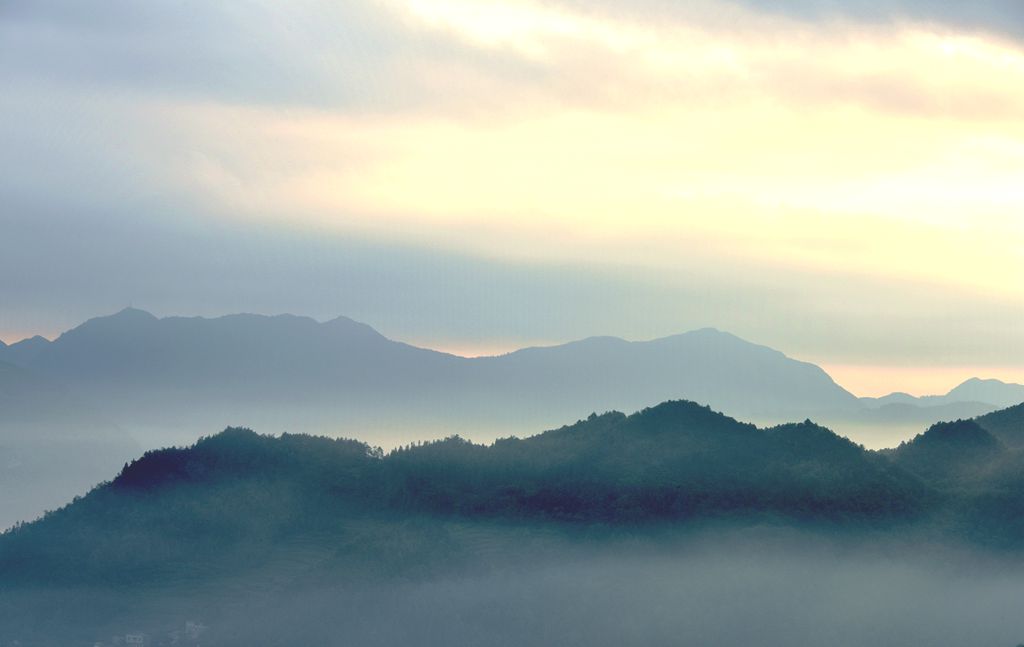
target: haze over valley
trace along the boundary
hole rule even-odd
[[[2,0],[0,12],[0,647],[571,646],[1022,647],[1024,639],[1024,190],[1024,4],[1019,0],[579,2],[575,0],[145,0]]]

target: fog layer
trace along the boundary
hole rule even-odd
[[[693,645],[783,647],[818,644],[839,647],[926,645],[930,647],[1012,647],[1024,639],[1024,622],[1019,613],[1019,601],[1024,598],[1024,579],[1019,565],[952,549],[865,541],[841,545],[822,538],[760,530],[716,532],[697,539],[656,541],[649,539],[587,540],[531,536],[529,549],[508,550],[510,543],[523,543],[523,531],[476,527],[460,531],[472,537],[473,562],[445,563],[428,575],[410,571],[338,578],[315,585],[318,557],[294,552],[286,576],[233,579],[211,587],[191,588],[185,585],[131,598],[113,590],[92,592],[89,596],[121,610],[116,619],[90,635],[79,626],[62,629],[52,623],[39,644],[86,644],[129,632],[146,632],[154,642],[189,620],[205,623],[204,645],[416,645],[547,646]],[[81,601],[82,591],[43,594]],[[488,556],[488,546],[502,549],[503,557]]]

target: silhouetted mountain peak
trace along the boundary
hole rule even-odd
[[[905,393],[897,392],[878,398],[860,398],[861,402],[871,409],[881,409],[889,405],[896,404],[927,408],[949,407],[958,406],[959,417],[967,418],[996,409],[1024,402],[1024,385],[1009,383],[996,379],[985,379],[973,377],[963,382],[943,395],[928,395],[917,397]],[[943,419],[949,419],[954,416],[948,416]]]
[[[684,336],[697,337],[714,338],[733,341],[747,344],[751,343],[729,332],[713,327],[703,327],[674,336]]]
[[[157,317],[146,311],[131,307],[127,307],[116,313],[92,318],[78,326],[64,333],[58,337],[58,341],[64,339],[87,335],[99,334],[112,336],[130,334],[160,321]]]
[[[30,364],[43,352],[50,346],[51,342],[42,336],[37,335],[33,337],[19,341],[15,343],[0,349],[3,353],[4,359],[20,366]]]
[[[711,327],[706,327],[653,339],[650,343],[694,342],[719,344],[758,348],[775,351],[766,347],[748,341],[734,334]]]
[[[986,378],[972,377],[965,380],[959,385],[952,390],[957,388],[974,386],[979,385],[1002,385],[1007,384],[1000,380],[992,378]]]
[[[50,345],[51,341],[40,335],[36,335],[32,337],[24,339],[7,347],[12,349],[19,348],[38,348]]]
[[[964,401],[986,402],[997,406],[1004,407],[1024,402],[1024,385],[1009,383],[996,379],[983,379],[974,377],[967,380],[953,389],[947,394],[946,398]]]
[[[334,331],[371,338],[386,339],[381,333],[369,325],[344,316],[339,316],[322,323],[324,327]]]
[[[888,402],[905,403],[912,403],[918,400],[918,397],[917,397],[905,392],[897,391],[899,392],[894,392],[880,398],[862,398],[865,400],[875,400]]]
[[[114,314],[109,316],[108,318],[130,319],[139,320],[154,320],[158,318],[150,312],[130,306],[128,306]]]
[[[152,323],[159,320],[156,316],[147,311],[132,307],[127,307],[113,314],[94,318],[82,325],[87,325],[91,323],[94,325],[102,324],[107,325],[126,326]]]

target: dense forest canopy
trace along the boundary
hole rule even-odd
[[[226,643],[260,644],[259,631],[280,630],[277,608],[292,595],[339,586],[345,591],[379,590],[391,597],[402,583],[456,574],[514,572],[545,560],[559,561],[603,545],[613,554],[642,555],[642,543],[665,546],[664,537],[705,531],[777,528],[815,535],[814,543],[896,541],[913,546],[964,546],[994,555],[1018,555],[1024,542],[1024,450],[1017,449],[1024,426],[1020,406],[989,417],[938,424],[893,450],[870,451],[810,421],[761,429],[688,401],[672,401],[628,415],[612,411],[527,438],[503,438],[485,446],[454,436],[384,452],[361,441],[296,434],[262,435],[245,428],[230,428],[187,447],[151,451],[129,463],[112,480],[35,522],[19,525],[0,536],[0,612],[8,635],[38,645],[92,644],[93,637],[115,634],[131,623],[170,635],[169,622],[214,613]],[[270,614],[263,630],[250,613],[265,604]],[[344,633],[356,625],[335,623],[322,629]],[[358,622],[373,633],[374,623]]]
[[[273,437],[234,427],[187,447],[152,451],[126,466],[115,479],[35,523],[21,525],[0,538],[0,566],[10,578],[140,578],[205,555],[225,563],[261,552],[286,535],[326,531],[359,515],[441,516],[451,518],[558,522],[612,527],[716,519],[750,519],[851,528],[927,527],[1001,548],[1024,548],[1024,531],[1015,512],[1024,508],[1022,454],[1004,440],[1012,425],[1005,421],[997,436],[973,420],[939,424],[893,451],[871,452],[809,421],[761,429],[688,401],[671,401],[629,416],[613,411],[525,439],[505,438],[484,446],[457,437],[406,446],[387,453],[359,441],[291,434]]]

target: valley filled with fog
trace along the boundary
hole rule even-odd
[[[696,0],[298,0],[0,0],[0,647],[1024,647],[1024,0]]]
[[[177,583],[159,587],[51,588],[19,593],[51,606],[51,625],[22,633],[24,645],[114,645],[113,637],[141,633],[158,645],[190,622],[202,627],[201,645],[272,646],[294,644],[422,645],[428,647],[462,644],[502,647],[653,645],[714,645],[722,647],[817,645],[848,647],[923,645],[938,647],[1014,647],[1024,638],[1019,602],[1024,596],[1024,565],[1011,556],[877,537],[845,538],[773,528],[726,528],[685,533],[663,528],[605,538],[604,533],[497,527],[485,524],[444,530],[420,526],[434,541],[421,539],[415,555],[381,555],[357,565],[332,553],[296,548],[273,569],[204,584],[196,573],[180,573]],[[102,623],[87,615],[81,600],[88,598],[109,614]],[[19,608],[8,593],[0,592],[0,614]],[[22,627],[17,616],[6,616],[5,632],[17,634]]]

